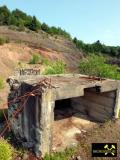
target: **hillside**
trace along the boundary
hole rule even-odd
[[[13,64],[15,64],[11,62],[15,62],[16,63],[18,61],[23,60],[27,62],[30,58],[31,53],[35,53],[36,52],[40,54],[44,57],[46,57],[52,60],[60,59],[65,62],[67,69],[70,71],[76,70],[76,67],[81,57],[82,58],[83,57],[82,53],[76,48],[72,41],[69,40],[58,36],[51,36],[46,33],[42,31],[41,31],[38,33],[28,30],[25,32],[21,32],[14,30],[12,30],[5,26],[1,26],[0,29],[0,37],[5,37],[9,38],[10,42],[9,44],[5,44],[4,46],[0,46],[1,48],[0,61],[2,57],[2,61],[4,64],[4,68],[2,63],[0,67],[3,68],[2,72],[5,73],[4,70],[5,66],[9,66],[9,69],[14,69]],[[2,56],[2,55],[4,51],[4,56]],[[6,60],[7,61],[9,62],[7,64]],[[12,67],[11,65],[12,63]]]
[[[2,45],[0,45],[0,72],[0,76],[5,78],[3,79],[5,79],[10,75],[12,75],[17,67],[19,62],[21,62],[27,65],[31,58],[33,54],[37,53],[41,55],[41,57],[43,57],[49,59],[50,61],[61,60],[66,64],[65,68],[67,73],[68,72],[77,72],[77,67],[80,60],[83,56],[83,55],[76,47],[71,40],[58,36],[52,36],[48,34],[43,31],[39,31],[39,33],[34,32],[27,29],[23,32],[17,31],[17,27],[15,30],[9,29],[9,27],[5,26],[0,26],[0,37],[9,39],[9,43],[6,43]],[[1,98],[2,99],[6,99],[7,93],[8,93],[6,89],[5,88],[5,92],[2,93]],[[43,66],[42,65],[38,65],[38,67],[42,68]],[[3,98],[3,93],[5,94]]]

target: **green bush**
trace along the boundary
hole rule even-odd
[[[41,60],[39,55],[37,54],[33,54],[32,58],[30,59],[29,64],[38,64],[40,61]]]
[[[3,89],[4,87],[4,81],[2,77],[0,77],[0,89]]]
[[[12,160],[13,153],[13,149],[11,145],[5,140],[2,138],[0,138],[0,160]]]
[[[46,75],[51,74],[61,74],[65,73],[65,64],[61,61],[57,61],[49,65],[47,69],[46,68],[45,73]]]
[[[115,66],[110,65],[105,63],[106,59],[102,56],[93,55],[89,55],[86,59],[80,61],[79,67],[80,71],[81,74],[85,74],[93,76],[103,77],[108,78],[116,79],[120,79],[120,73],[116,70],[119,69]]]

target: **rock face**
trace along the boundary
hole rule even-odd
[[[28,76],[10,77],[7,82],[10,84],[11,89],[10,93],[8,97],[8,101],[13,101],[9,105],[8,111],[9,113],[9,119],[11,123],[12,129],[17,139],[22,142],[23,146],[31,149],[38,155],[42,154],[49,153],[53,150],[57,150],[71,146],[76,145],[81,133],[85,132],[96,125],[95,122],[104,122],[107,120],[112,118],[113,116],[117,118],[119,113],[120,103],[119,81],[110,80],[104,79],[102,81],[96,78],[92,79],[89,77],[77,74],[75,75],[68,75],[40,76]]]

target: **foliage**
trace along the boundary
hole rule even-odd
[[[102,56],[93,55],[89,55],[87,58],[81,61],[80,62],[79,66],[80,72],[81,74],[85,74],[89,75],[102,77],[116,79],[120,79],[120,74],[117,69],[118,69],[118,67],[110,65],[105,63],[106,61],[106,59]]]
[[[51,74],[61,74],[65,73],[65,66],[63,62],[59,60],[57,61],[56,61],[50,64],[49,65],[46,69],[45,72],[46,75]]]
[[[10,19],[10,12],[8,8],[4,5],[5,6],[0,7],[0,25],[9,25]]]
[[[107,46],[103,44],[101,44],[101,42],[99,40],[95,42],[92,44],[85,44],[83,41],[79,40],[75,37],[73,40],[73,41],[78,49],[81,50],[82,50],[86,53],[99,53],[106,54],[112,56],[120,57],[120,48],[118,45],[117,47],[111,46]]]
[[[0,139],[0,160],[12,160],[13,153],[13,149],[11,145],[5,140],[1,138]]]
[[[53,26],[49,28],[47,32],[48,33],[52,35],[60,35],[66,38],[71,39],[71,37],[69,33],[64,30],[63,30],[59,27],[57,28]]]
[[[48,33],[50,28],[46,23],[44,23],[41,25],[41,29],[46,32]]]
[[[41,25],[39,21],[37,20],[35,16],[33,16],[32,20],[29,26],[29,30],[30,29],[34,31],[38,31],[41,27]]]
[[[0,89],[3,89],[4,87],[4,81],[2,77],[0,77]]]
[[[57,152],[49,155],[47,154],[45,155],[44,160],[67,160],[71,158],[75,151],[75,149],[71,148],[69,149],[64,150],[66,151],[61,152]]]
[[[31,60],[30,58],[29,64],[38,64],[40,61],[40,56],[37,54],[33,54]]]
[[[12,25],[17,26],[19,31],[24,31],[24,27],[25,27],[31,30],[36,31],[42,30],[52,35],[59,35],[63,36],[67,38],[71,38],[70,34],[68,33],[64,30],[59,27],[58,28],[56,27],[49,27],[46,23],[42,23],[42,25],[39,20],[34,16],[32,17],[28,15],[22,11],[18,9],[16,9],[11,12],[10,11],[6,6],[1,6],[0,9],[0,25]]]

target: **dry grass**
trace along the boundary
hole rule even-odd
[[[75,52],[80,54],[80,53],[76,47],[72,42],[73,41],[67,40],[69,39],[62,38],[58,36],[57,40],[54,36],[48,36],[46,32],[41,31],[38,33],[31,31],[28,32],[30,33],[25,32],[21,32],[14,30],[9,29],[7,26],[1,26],[0,29],[0,35],[4,37],[8,37],[11,40],[13,40],[19,43],[24,42],[25,42],[30,45],[36,47],[40,47],[49,48],[56,51],[64,52],[73,53]]]

